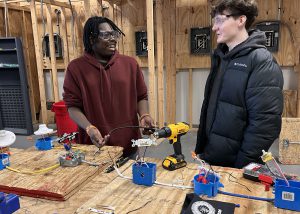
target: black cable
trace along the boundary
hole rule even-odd
[[[129,125],[131,126],[127,125],[129,126],[123,126],[117,127],[113,129],[108,132],[108,135],[110,135],[115,131],[120,130],[118,129],[131,128],[142,128],[150,130],[154,130],[158,128],[156,127],[151,127],[139,126],[135,126]]]
[[[125,214],[127,214],[131,213],[140,209],[144,208],[147,204],[151,202],[153,200],[149,200],[151,201],[148,201],[143,205],[140,207],[130,211]]]
[[[231,174],[234,172],[229,173],[231,172],[221,171],[217,171],[217,173],[225,173],[229,174],[228,180],[231,182],[237,183],[238,184],[244,187],[250,192],[252,192],[247,186],[237,181],[231,180],[230,177],[232,177],[237,180],[239,179]]]

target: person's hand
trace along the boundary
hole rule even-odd
[[[106,135],[105,138],[103,138],[99,130],[94,126],[89,126],[86,131],[90,138],[93,144],[99,148],[103,146],[105,143],[106,142],[105,139],[107,140],[108,138]]]
[[[154,127],[154,121],[152,117],[148,114],[144,114],[146,115],[142,115],[140,119],[140,125],[144,127],[150,128]],[[148,135],[150,135],[151,134],[151,130],[147,129],[144,129],[143,132],[143,134]]]
[[[104,144],[105,144],[109,141],[110,137],[109,133],[108,135],[105,135],[104,138]]]

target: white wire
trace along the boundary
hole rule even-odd
[[[132,178],[127,176],[124,176],[115,165],[113,166],[118,175],[123,178],[130,180],[132,180]]]
[[[194,189],[194,187],[192,186],[176,185],[177,184],[169,184],[156,181],[155,180],[155,184],[165,186],[174,187],[184,189]]]

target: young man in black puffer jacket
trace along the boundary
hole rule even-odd
[[[257,30],[248,30],[254,21],[258,13],[256,1],[252,0],[221,0],[214,6],[212,11],[213,21],[213,29],[217,36],[218,48],[213,52],[211,71],[206,83],[205,92],[205,96],[202,107],[195,151],[201,158],[214,165],[226,166],[238,168],[241,168],[251,162],[261,162],[260,157],[262,154],[262,150],[268,150],[276,138],[278,138],[281,128],[281,116],[283,109],[283,96],[282,92],[283,82],[283,77],[281,69],[272,55],[264,45],[266,41],[264,32]]]

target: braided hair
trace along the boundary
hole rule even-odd
[[[121,34],[125,36],[125,34],[118,28],[114,22],[107,18],[106,17],[94,16],[95,17],[90,17],[86,22],[84,26],[83,33],[83,41],[85,49],[86,52],[91,53],[93,52],[91,42],[89,41],[97,39],[99,34],[99,25],[103,23],[107,23],[111,26],[113,30],[117,31]]]

